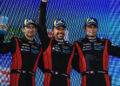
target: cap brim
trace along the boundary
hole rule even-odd
[[[92,26],[90,25],[99,26],[97,24],[93,23],[85,25],[88,26]]]
[[[66,27],[65,25],[57,25],[59,26],[54,26],[54,28],[61,27],[67,28]]]
[[[34,23],[30,23],[24,26],[25,27],[26,27],[31,24],[35,26],[36,27],[38,26]]]

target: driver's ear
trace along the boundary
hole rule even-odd
[[[52,30],[53,34],[54,32],[54,27]]]
[[[23,27],[22,30],[22,32],[25,32],[25,27]]]
[[[86,32],[86,27],[83,27],[85,32]]]

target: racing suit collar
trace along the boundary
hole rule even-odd
[[[65,41],[63,40],[58,40],[54,39],[54,42],[58,44],[65,44]]]
[[[35,38],[33,41],[29,40],[24,36],[22,39],[27,42],[31,44],[34,44],[35,42]]]
[[[84,38],[90,42],[96,42],[97,41],[97,37],[96,36],[94,37],[87,37],[87,36]]]

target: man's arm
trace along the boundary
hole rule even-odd
[[[42,43],[43,49],[43,51],[46,50],[47,46],[48,47],[50,40],[50,38],[48,37],[46,25],[46,10],[47,0],[42,0],[41,5],[40,3],[39,14],[38,21],[39,19],[38,32],[39,36]]]
[[[116,46],[114,46],[109,40],[108,42],[108,52],[110,55],[120,57],[120,47]]]
[[[79,57],[76,46],[75,48],[74,57],[72,61],[72,65],[73,69],[74,69],[78,72],[80,72],[79,65]]]
[[[0,53],[3,54],[7,54],[9,52],[14,53],[16,49],[15,48],[17,47],[15,46],[16,44],[14,39],[12,39],[11,42],[7,43],[2,42],[4,41],[4,37],[6,32],[2,30],[0,30]]]
[[[44,72],[44,66],[43,59],[43,55],[41,55],[38,63],[38,66],[41,71]]]
[[[48,0],[43,0],[41,1],[47,3]]]

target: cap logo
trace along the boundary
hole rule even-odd
[[[92,19],[88,22],[95,22],[95,23],[97,22],[93,19]]]
[[[27,22],[27,19],[25,19],[24,24],[25,26]]]
[[[66,28],[65,24],[63,20],[58,19],[54,21],[53,29],[54,28],[60,26],[64,26]]]
[[[63,22],[62,21],[58,21],[58,23],[62,23],[63,25]]]
[[[59,21],[55,20],[54,22],[54,26],[56,26],[58,24],[65,24],[61,21]]]
[[[56,27],[56,21],[55,19],[54,24]]]
[[[25,25],[29,23],[35,23],[31,20],[25,19],[24,24]]]
[[[89,18],[87,18],[86,24],[88,24]]]

